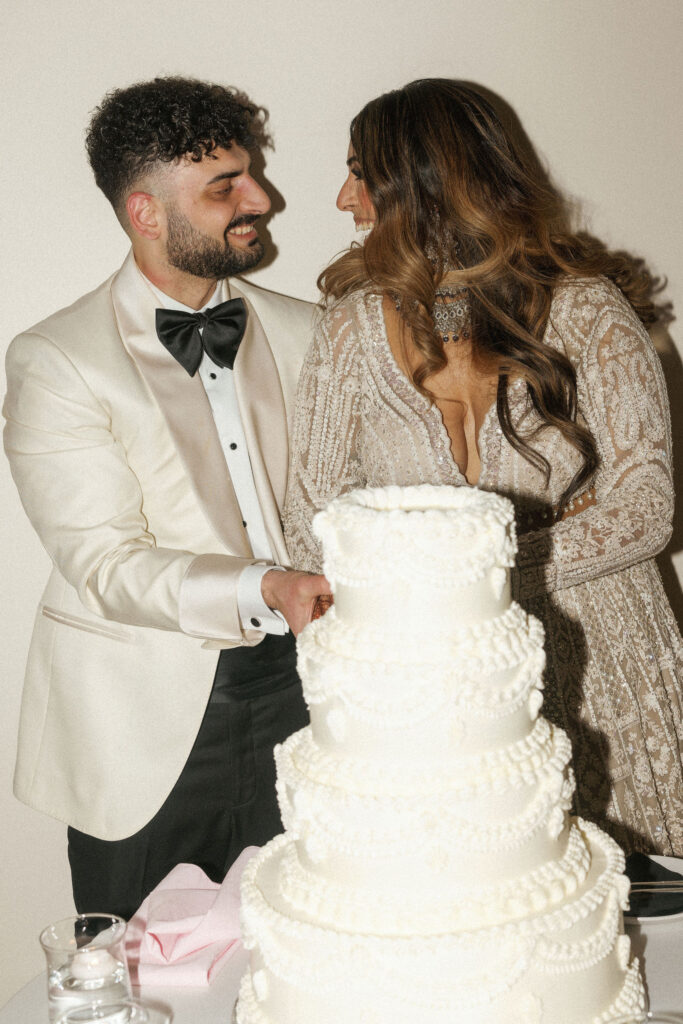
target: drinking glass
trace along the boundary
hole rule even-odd
[[[95,1003],[85,1004],[71,1009],[57,1019],[56,1024],[170,1024],[171,1016],[161,1010],[134,999],[124,999],[111,1004]]]
[[[114,1004],[131,996],[131,989],[123,942],[127,923],[118,916],[107,914],[84,914],[62,920],[45,928],[39,938],[47,960],[48,1007],[49,1021],[53,1024],[69,1010],[85,1005]]]

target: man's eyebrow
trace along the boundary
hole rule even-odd
[[[211,185],[222,180],[235,178],[241,175],[245,171],[241,170],[236,170],[229,172],[223,172],[217,175],[213,178],[208,181],[206,185]]]
[[[358,158],[354,155],[354,156],[347,158],[346,165],[350,168],[351,164],[355,163],[359,164]]]

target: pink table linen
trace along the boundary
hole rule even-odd
[[[126,938],[126,953],[133,984],[165,987],[186,986],[199,987],[208,985],[228,959],[241,946],[240,913],[240,883],[243,869],[259,848],[247,847],[231,867],[222,884],[213,883],[199,867],[189,864],[179,864],[166,876],[145,900],[129,923]]]

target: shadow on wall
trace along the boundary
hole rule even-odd
[[[674,492],[676,499],[672,537],[666,549],[658,556],[657,561],[666,593],[680,628],[683,632],[683,591],[672,561],[672,556],[683,550],[683,400],[683,363],[666,326],[674,319],[670,306],[665,306],[660,309],[661,320],[650,332],[661,361],[667,386],[671,410],[674,470]]]
[[[271,206],[269,212],[260,218],[259,229],[259,235],[264,247],[264,256],[259,266],[259,270],[268,266],[276,259],[278,252],[277,246],[273,240],[269,230],[270,220],[285,209],[285,201],[282,195],[268,178],[266,174],[266,160],[262,149],[257,149],[251,153],[251,173],[254,178],[267,194],[271,202]]]

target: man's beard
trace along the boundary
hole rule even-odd
[[[179,270],[204,279],[219,279],[241,273],[254,267],[260,262],[264,254],[264,247],[260,240],[255,240],[247,249],[241,250],[233,249],[227,240],[227,231],[238,225],[253,223],[258,217],[248,216],[235,219],[226,230],[226,236],[224,245],[194,228],[190,221],[174,207],[167,207],[168,236],[167,241],[167,257],[170,264]]]

